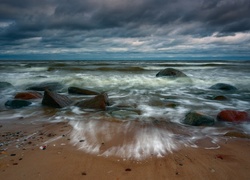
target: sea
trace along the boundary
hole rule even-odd
[[[151,60],[139,61],[81,61],[77,60],[63,61],[40,61],[36,60],[22,61],[0,61],[0,81],[11,83],[13,87],[6,89],[0,88],[0,123],[8,121],[9,125],[19,117],[21,123],[29,124],[66,122],[72,127],[70,143],[80,150],[89,153],[107,157],[113,156],[125,159],[144,159],[154,156],[161,157],[185,147],[212,149],[220,149],[219,142],[225,140],[224,134],[232,130],[250,134],[250,123],[233,123],[219,122],[216,118],[218,113],[223,110],[228,109],[250,112],[250,61],[235,60],[225,61],[176,61],[155,61]],[[13,99],[17,92],[26,92],[28,87],[42,83],[55,82],[62,85],[57,93],[67,96],[75,102],[91,98],[94,96],[69,94],[68,87],[78,87],[108,93],[109,105],[105,111],[82,109],[73,104],[64,108],[56,108],[46,107],[41,104],[42,99],[31,100],[32,105],[14,110],[5,106],[6,101]],[[191,126],[183,123],[186,114],[191,111],[198,111],[214,118],[216,124],[212,126]],[[166,68],[174,68],[186,74],[189,78],[178,78],[156,77],[157,72]],[[216,83],[226,83],[236,87],[237,91],[228,91],[216,90],[209,88]],[[227,100],[215,100],[215,96],[224,96]],[[206,139],[206,143],[201,142]]]

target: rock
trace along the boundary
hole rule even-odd
[[[0,91],[3,90],[10,88],[14,88],[14,87],[11,83],[5,82],[0,82]]]
[[[222,83],[218,83],[210,87],[210,89],[219,90],[228,91],[232,91],[237,90],[237,88],[229,84]]]
[[[107,104],[108,106],[108,97],[106,93],[101,94],[95,96],[95,97],[85,100],[79,102],[75,104],[77,106],[81,108],[88,109],[107,110],[106,109]]]
[[[42,98],[42,95],[40,93],[36,92],[19,92],[21,93],[17,93],[15,96],[15,99],[24,99],[22,100],[37,99]]]
[[[112,116],[117,118],[124,119],[129,119],[127,118],[132,119],[130,118],[135,119],[137,118],[139,114],[138,113],[134,111],[124,110],[115,110],[117,111],[112,111],[111,114]]]
[[[66,96],[58,94],[49,90],[45,90],[42,102],[42,104],[48,106],[58,108],[62,108],[70,105],[71,103],[72,105],[72,100],[70,99]]]
[[[213,125],[215,121],[214,118],[213,118],[209,116],[198,112],[192,111],[190,111],[190,112],[186,114],[184,121],[185,124],[196,126],[205,125]]]
[[[241,132],[232,131],[230,132],[230,131],[225,134],[223,135],[226,136],[230,137],[245,138],[250,139],[250,135],[246,134],[247,133]]]
[[[16,109],[21,108],[27,106],[28,106],[33,103],[30,102],[25,100],[8,100],[5,104],[6,107]]]
[[[243,111],[231,110],[224,110],[219,113],[218,112],[217,119],[217,120],[221,121],[234,122],[240,122],[249,121],[250,119],[250,118],[247,112]]]
[[[92,90],[79,88],[77,87],[69,87],[68,89],[68,93],[75,94],[90,95],[97,95],[101,93]]]
[[[218,96],[213,97],[213,100],[223,101],[228,100],[228,98],[222,95],[218,95]]]
[[[187,75],[180,71],[172,68],[166,68],[166,69],[159,71],[156,75],[156,77],[161,77],[165,76],[174,78],[183,77],[188,77]]]
[[[54,91],[59,90],[63,88],[63,85],[57,82],[45,82],[34,86],[32,86],[26,89],[27,90],[41,91],[45,91],[47,89],[51,91]]]
[[[158,99],[154,99],[150,101],[149,104],[150,106],[163,107],[172,108],[176,108],[179,104],[175,102],[171,101],[163,101]]]

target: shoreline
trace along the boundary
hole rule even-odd
[[[250,139],[223,137],[219,143],[220,148],[216,149],[211,149],[187,147],[183,147],[168,154],[160,158],[154,156],[143,160],[124,159],[116,157],[107,157],[89,154],[79,150],[70,143],[70,138],[69,133],[72,127],[67,122],[51,123],[39,123],[35,124],[23,123],[18,122],[9,124],[4,124],[1,120],[1,143],[9,139],[10,144],[1,146],[0,163],[0,179],[93,179],[237,179],[248,179],[250,176],[250,156],[248,153],[250,149]],[[42,146],[46,147],[42,151]],[[200,143],[206,143],[205,140]],[[8,149],[4,150],[5,146]]]

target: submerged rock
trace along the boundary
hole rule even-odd
[[[186,124],[195,126],[210,125],[214,125],[215,121],[214,118],[213,118],[209,116],[198,112],[193,111],[189,111],[191,112],[187,113],[183,122]]]
[[[108,97],[106,93],[102,93],[104,94],[100,94],[92,98],[78,102],[75,105],[81,108],[88,109],[89,109],[106,110],[106,106],[109,104],[108,101]]]
[[[242,122],[249,121],[250,119],[250,118],[247,112],[243,111],[231,110],[224,110],[219,113],[218,112],[217,119],[217,120],[221,121],[234,122]]]
[[[174,78],[183,77],[188,77],[187,75],[180,71],[172,68],[166,68],[166,69],[159,71],[156,75],[156,77],[163,77],[165,76]]]
[[[57,108],[61,108],[71,105],[73,101],[66,96],[58,94],[49,90],[45,90],[42,102],[42,104],[48,106]]]
[[[117,118],[124,119],[136,119],[139,114],[138,113],[134,111],[124,110],[121,109],[121,110],[112,111],[111,114],[112,116]]]
[[[5,106],[9,108],[16,109],[31,105],[32,103],[30,101],[22,100],[8,100],[5,104]]]
[[[20,92],[15,95],[15,99],[21,99],[25,100],[32,99],[37,99],[42,98],[42,95],[40,93],[36,92]]]
[[[11,83],[5,82],[0,82],[0,90],[4,90],[10,88],[14,88],[14,87]]]
[[[96,95],[101,94],[99,92],[87,89],[80,88],[76,87],[69,87],[68,89],[68,93],[75,94],[90,95]]]
[[[210,87],[210,89],[219,90],[228,91],[232,91],[237,90],[237,88],[229,84],[223,83],[218,83]]]
[[[217,95],[219,96],[215,96],[214,95],[213,100],[222,101],[228,100],[228,98],[222,95]]]
[[[45,91],[47,89],[51,91],[54,91],[59,90],[63,88],[63,85],[57,82],[45,82],[43,83],[29,87],[29,88],[26,89],[28,90],[41,91]]]
[[[230,131],[225,134],[223,135],[229,137],[230,137],[245,138],[250,139],[250,135],[243,132],[231,131]]]

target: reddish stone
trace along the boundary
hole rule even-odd
[[[40,93],[36,92],[19,92],[21,93],[17,93],[15,96],[15,99],[21,99],[25,100],[34,99],[42,98],[42,95]]]
[[[85,100],[79,102],[75,104],[77,106],[81,108],[90,109],[95,109],[106,110],[106,106],[108,105],[108,97],[106,93],[102,94],[100,94],[92,98]]]
[[[217,119],[220,121],[235,122],[240,122],[249,121],[250,118],[249,117],[248,113],[244,111],[230,110],[225,110],[221,111],[217,116]]]
[[[221,95],[214,97],[214,101],[215,100],[221,101],[228,100],[228,98],[222,95]]]

